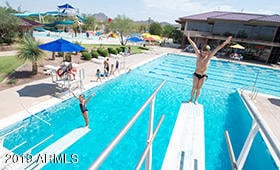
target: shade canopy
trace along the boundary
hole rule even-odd
[[[54,52],[75,52],[84,50],[85,48],[81,46],[68,41],[61,38],[54,41],[50,42],[49,42],[45,44],[42,44],[38,46],[40,49],[49,51]]]
[[[127,39],[127,41],[136,42],[142,42],[143,40],[137,37],[131,37]]]
[[[157,41],[152,37],[148,37],[143,39],[146,41]]]
[[[58,6],[59,9],[76,9],[74,7],[67,3],[66,4]]]
[[[239,44],[237,44],[229,46],[232,48],[239,49],[245,49],[245,47],[244,47]]]

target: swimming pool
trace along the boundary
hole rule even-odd
[[[129,120],[164,79],[168,80],[157,96],[155,106],[155,123],[159,120],[161,115],[165,113],[165,118],[153,145],[153,169],[160,169],[181,102],[188,99],[192,84],[192,76],[196,58],[172,54],[168,54],[162,57],[133,70],[129,73],[107,82],[86,92],[86,96],[93,91],[97,93],[88,104],[90,124],[91,131],[62,152],[67,156],[75,154],[78,158],[78,163],[49,163],[42,169],[86,169],[96,158]],[[231,167],[223,130],[229,130],[235,154],[239,154],[251,126],[251,119],[236,90],[247,85],[252,85],[255,80],[256,74],[260,73],[256,85],[261,92],[280,96],[280,89],[275,89],[280,82],[278,70],[250,66],[212,60],[208,71],[209,79],[205,82],[199,102],[204,105],[206,162],[206,169],[231,169]],[[10,149],[25,140],[28,142],[14,151],[21,154],[48,136],[54,136],[33,150],[32,154],[34,155],[68,133],[84,124],[76,98],[72,98],[36,114],[51,123],[51,127],[32,116],[27,119],[0,132],[0,135],[23,124],[25,127],[7,137],[4,146]],[[104,162],[100,169],[133,169],[137,163],[145,147],[148,122],[149,107],[124,138]],[[243,169],[277,169],[259,133],[253,144],[247,160]]]

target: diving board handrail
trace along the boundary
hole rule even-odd
[[[163,115],[162,115],[158,123],[152,136],[150,140],[147,141],[147,144],[145,149],[135,169],[138,170],[139,170],[148,153],[149,153],[149,151],[155,138],[155,136],[156,136],[159,129],[165,116]]]
[[[151,139],[150,133],[149,133],[153,126],[152,127],[153,121],[153,117],[154,105],[155,97],[160,90],[163,86],[165,84],[166,80],[164,80],[153,93],[146,101],[141,107],[130,120],[125,126],[118,134],[113,140],[106,148],[89,167],[90,170],[94,170],[98,169],[98,168],[106,158],[119,142],[128,131],[134,124],[138,118],[143,112],[148,105],[149,104],[151,103],[150,116],[149,123],[148,140]],[[151,166],[151,159],[149,158],[151,155],[152,154],[148,154],[147,159],[148,161],[147,161]],[[150,169],[151,169],[151,167],[147,168]]]
[[[225,132],[226,141],[228,149],[230,156],[232,168],[233,170],[237,170],[237,168],[235,156],[231,142],[229,134],[227,130]]]
[[[278,160],[280,160],[280,146],[274,141],[273,137],[269,131],[268,129],[269,129],[263,119],[261,119],[259,115],[260,115],[255,106],[251,105],[249,102],[250,99],[245,95],[242,92],[241,95],[243,97],[243,101],[244,101],[249,110],[252,115],[253,119],[252,124],[250,131],[242,148],[241,152],[238,157],[237,162],[232,159],[231,160],[234,165],[236,162],[236,168],[233,166],[233,169],[241,170],[243,167],[245,162],[248,155],[254,139],[257,133],[261,131],[267,140],[273,151]],[[229,150],[231,158],[233,156],[234,156],[233,152],[232,150],[232,154],[230,150]],[[228,136],[228,139],[230,144],[230,140]]]

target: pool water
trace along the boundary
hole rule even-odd
[[[192,74],[195,68],[195,58],[172,54],[168,54],[162,57],[133,70],[129,73],[111,80],[84,93],[87,97],[92,91],[96,94],[88,103],[90,126],[91,131],[63,152],[66,155],[77,154],[79,163],[62,163],[58,164],[52,163],[47,164],[43,169],[87,169],[90,165],[113,139],[143,104],[163,80],[168,80],[156,97],[155,108],[155,126],[163,113],[165,118],[153,144],[153,169],[157,170],[161,167],[178,112],[182,101],[189,99],[192,82]],[[217,170],[232,169],[224,135],[225,130],[229,131],[236,157],[240,152],[250,129],[252,120],[236,91],[237,89],[254,83],[256,76],[259,72],[258,80],[256,84],[261,93],[265,93],[280,96],[280,89],[275,86],[280,84],[279,71],[270,69],[212,60],[207,73],[209,77],[203,87],[199,102],[204,105],[205,133],[205,157],[207,170]],[[54,136],[32,151],[34,155],[71,131],[84,125],[84,121],[81,115],[77,99],[72,98],[36,114],[51,123],[51,127],[32,116],[27,119],[0,132],[0,135],[23,124],[24,128],[8,136],[3,145],[9,149],[26,140],[26,144],[15,150],[15,153],[21,154],[48,136]],[[148,107],[102,165],[99,169],[134,169],[145,147],[148,125],[149,107]],[[256,169],[277,169],[275,164],[264,142],[258,133],[243,169],[247,170]]]

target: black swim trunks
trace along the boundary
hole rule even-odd
[[[192,74],[197,77],[199,80],[205,77],[207,78],[209,77],[205,74],[201,75],[202,74],[197,74],[196,72]]]
[[[87,112],[85,111],[89,111],[88,110],[85,105],[84,105],[80,103],[80,108],[82,113]]]

